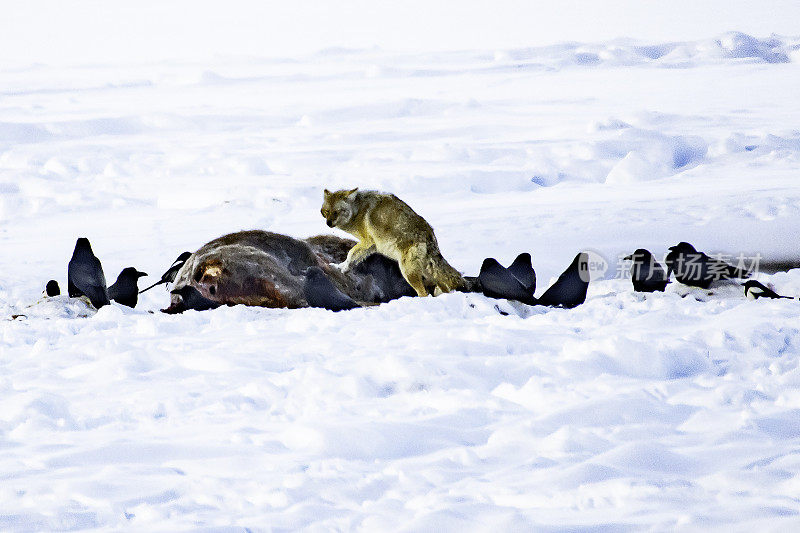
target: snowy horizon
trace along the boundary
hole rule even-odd
[[[209,0],[160,2],[153,0],[107,2],[92,0],[69,5],[55,0],[33,0],[6,6],[8,25],[0,35],[3,63],[8,66],[22,66],[40,63],[57,66],[102,63],[144,63],[161,61],[226,59],[231,57],[278,58],[305,56],[333,49],[367,50],[376,48],[389,52],[441,52],[512,49],[547,46],[570,42],[595,43],[628,38],[649,43],[696,40],[728,32],[740,32],[759,37],[800,35],[800,5],[790,0],[769,0],[760,3],[757,10],[748,2],[737,2],[677,0],[665,3],[612,0],[600,3],[589,0],[574,0],[567,5],[545,2],[492,1],[491,5],[478,1],[462,2],[455,9],[451,2],[411,0],[401,4],[355,0],[339,5],[319,0],[304,1],[301,6],[275,1],[234,0],[222,6]]]

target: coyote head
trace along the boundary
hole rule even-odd
[[[355,203],[358,187],[351,190],[341,190],[334,192],[325,189],[321,213],[329,227],[340,227],[351,221],[357,210]]]

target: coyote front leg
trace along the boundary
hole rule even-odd
[[[346,260],[338,265],[336,265],[342,273],[345,273],[368,257],[370,255],[376,251],[376,246],[373,242],[360,241],[349,250]]]

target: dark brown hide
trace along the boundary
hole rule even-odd
[[[379,303],[405,295],[415,294],[402,277],[396,262],[377,254],[345,275],[330,263],[342,263],[355,241],[330,235],[317,236],[302,240],[280,234],[258,230],[249,230],[225,235],[209,242],[192,254],[177,274],[174,283],[175,291],[189,284],[205,299],[225,305],[242,304],[252,306],[294,308],[307,307],[308,303],[304,297],[303,286],[307,269],[313,266],[319,267],[341,291],[357,302],[366,303]],[[170,307],[165,311],[178,312],[190,308],[179,294],[173,293]]]

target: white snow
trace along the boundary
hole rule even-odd
[[[88,1],[73,11],[56,2],[35,0],[10,12],[29,22],[0,33],[4,57],[0,77],[0,530],[268,531],[272,530],[455,531],[693,530],[790,531],[800,527],[800,301],[747,301],[736,284],[709,293],[671,284],[664,294],[640,295],[620,276],[620,257],[644,246],[659,256],[683,239],[706,251],[774,260],[797,259],[800,228],[800,29],[796,3],[608,3],[583,2],[571,10],[499,3],[496,12],[412,1],[410,12],[358,2],[338,13],[317,1],[297,35],[285,21],[302,15],[288,4],[274,5],[273,36],[262,35],[247,2],[236,2],[215,21],[192,14],[189,2],[141,8]],[[97,312],[65,296],[42,300],[41,291],[52,277],[66,290],[66,267],[77,237],[88,236],[109,280],[128,265],[158,276],[178,254],[227,232],[256,227],[301,237],[329,231],[319,213],[323,190],[355,186],[393,191],[432,223],[445,257],[466,274],[476,274],[485,256],[508,264],[518,252],[531,251],[540,293],[580,250],[592,250],[607,260],[610,269],[591,284],[587,303],[573,310],[544,309],[468,294],[403,299],[375,308],[340,313],[234,307],[168,317],[158,312],[170,299],[160,288],[144,294],[135,310],[113,304]],[[756,277],[783,294],[800,296],[800,269]],[[39,43],[20,40],[41,19]],[[524,34],[525,22],[533,19],[546,31]],[[400,38],[415,22],[432,30]],[[486,34],[465,31],[487,20]],[[316,27],[328,32],[301,43]]]

